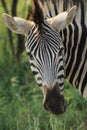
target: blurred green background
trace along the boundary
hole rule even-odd
[[[5,25],[2,15],[5,11],[6,12],[13,16],[14,15],[27,19],[29,19],[29,17],[31,9],[31,0],[0,0],[0,130],[87,130],[87,101],[81,96],[77,90],[66,82],[65,83],[65,88],[64,93],[68,103],[68,106],[66,111],[63,115],[55,116],[46,112],[43,108],[42,104],[43,100],[42,92],[41,91],[37,85],[31,72],[30,67],[28,62],[28,58],[25,51],[24,47],[24,43],[26,39],[22,36],[13,33],[8,30]]]

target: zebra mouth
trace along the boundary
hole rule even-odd
[[[53,114],[58,115],[64,113],[66,110],[67,104],[66,100],[64,101],[58,102],[52,101],[54,102],[45,102],[43,105],[46,111],[47,111]]]
[[[67,101],[65,100],[63,95],[61,94],[59,93],[61,92],[54,90],[56,89],[51,89],[53,90],[49,90],[46,95],[44,101],[43,105],[46,111],[47,111],[53,114],[58,115],[64,113],[66,110],[67,105]]]

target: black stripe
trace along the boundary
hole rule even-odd
[[[72,66],[74,60],[75,52],[77,46],[78,38],[78,30],[79,30],[77,25],[74,19],[73,23],[75,28],[74,33],[74,47],[73,45],[72,52],[70,61],[69,65],[70,63],[70,66]],[[75,75],[74,70],[70,77],[70,80],[69,80],[71,84],[73,81],[73,79]],[[69,68],[71,69],[71,67]],[[69,69],[69,71],[70,71],[70,70]]]
[[[33,35],[32,35],[36,27],[35,25],[30,32],[29,32],[27,41],[31,40],[33,37]]]
[[[32,52],[36,45],[34,45],[38,43],[36,42],[40,39],[38,38],[40,37],[33,35],[33,38],[31,43],[32,43],[29,47],[31,48],[29,48],[31,52]]]
[[[51,48],[47,45],[49,56],[50,54],[50,60],[52,64],[52,52]]]
[[[30,66],[34,67],[35,69],[36,67],[34,63],[30,63]]]
[[[40,47],[38,48],[38,55],[39,55],[39,59],[40,59],[40,61],[39,64],[43,63],[43,61],[41,57],[41,55],[42,53],[40,53],[41,52],[41,48]],[[42,51],[42,52],[44,52]]]
[[[34,58],[32,54],[28,52],[27,53],[28,57],[29,55],[30,60],[33,60]]]
[[[58,72],[62,70],[64,70],[64,66],[60,66],[60,69],[59,67]]]
[[[34,71],[32,71],[34,76],[38,74],[38,72],[37,72],[33,70]]]
[[[71,55],[70,52],[71,54],[72,41],[72,26],[70,25],[68,26],[69,30],[69,37],[68,50],[67,54],[66,63],[66,65]],[[70,63],[67,68],[66,74],[66,78],[68,76],[71,68],[71,67]]]
[[[84,66],[86,62],[87,58],[87,53],[86,53],[84,61],[81,68],[79,73],[78,78],[77,78],[75,83],[76,87],[78,87],[81,79],[82,73],[83,75]],[[87,81],[86,80],[86,82],[87,82]]]
[[[42,76],[42,70],[40,66],[35,66],[35,64],[34,63],[30,63],[30,66],[32,66],[32,67],[37,69],[37,71],[35,71],[33,70],[32,72],[33,72],[33,74],[35,76],[36,74],[40,73],[40,75]],[[38,71],[38,72],[37,72]]]
[[[64,75],[59,75],[57,78],[59,79],[64,78]]]
[[[59,83],[58,82],[59,86],[63,86],[64,85],[64,81],[63,83]]]
[[[62,36],[62,32],[64,34],[64,39],[63,44],[64,42],[63,46],[64,44],[64,54],[68,53],[67,52],[66,45],[66,39],[67,41],[66,37],[67,33],[67,29],[66,28],[62,30],[64,31],[61,31],[61,38]]]
[[[46,38],[46,40],[44,40],[46,44],[48,44],[53,52],[55,53],[57,50],[56,49],[58,48],[54,46],[54,41],[53,43],[49,41],[50,40]]]
[[[53,1],[53,2],[55,13],[56,16],[58,13],[57,9],[56,2]]]
[[[83,15],[85,15],[84,8],[84,2],[81,0],[81,24],[83,24],[85,20],[85,16]]]
[[[61,65],[61,63],[63,60],[61,57],[56,65],[57,70],[57,74],[58,73],[60,69],[59,66],[59,65]],[[60,66],[60,67],[64,67],[62,66]],[[65,69],[63,68],[62,68],[63,70]]]
[[[38,42],[36,46],[35,44],[34,54],[35,58],[38,50]],[[38,40],[39,40],[39,39],[38,38]]]
[[[81,92],[83,96],[83,94],[84,90],[87,84],[87,74],[86,72],[84,79],[82,83]]]
[[[49,3],[47,1],[47,5],[49,12],[50,17],[52,17],[52,15],[51,11],[49,7]]]

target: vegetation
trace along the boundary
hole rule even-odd
[[[57,116],[51,115],[53,114],[48,113],[44,110],[42,105],[43,97],[42,93],[38,86],[37,85],[31,72],[30,67],[28,63],[28,58],[25,51],[20,55],[20,62],[14,60],[12,53],[12,49],[10,43],[9,44],[8,32],[3,20],[2,15],[3,12],[5,12],[1,2],[0,0],[0,28],[0,130],[87,130],[87,101],[83,98],[82,97],[77,90],[66,82],[65,83],[65,89],[64,93],[66,97],[68,104],[67,110],[64,114]],[[18,0],[18,5],[17,12],[20,17],[24,17],[27,13],[27,11],[25,11],[25,15],[23,9],[28,6],[27,3],[22,4],[23,0]],[[13,33],[12,32],[13,43],[15,51],[17,50],[17,35]],[[10,13],[10,8],[13,0],[9,0],[9,2],[5,1],[9,11]]]

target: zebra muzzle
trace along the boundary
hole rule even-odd
[[[51,113],[56,115],[61,114],[65,112],[67,106],[67,102],[62,94],[60,94],[60,92],[55,89],[50,90],[46,89],[48,90],[46,91],[43,103],[43,105],[45,109],[46,110]]]

